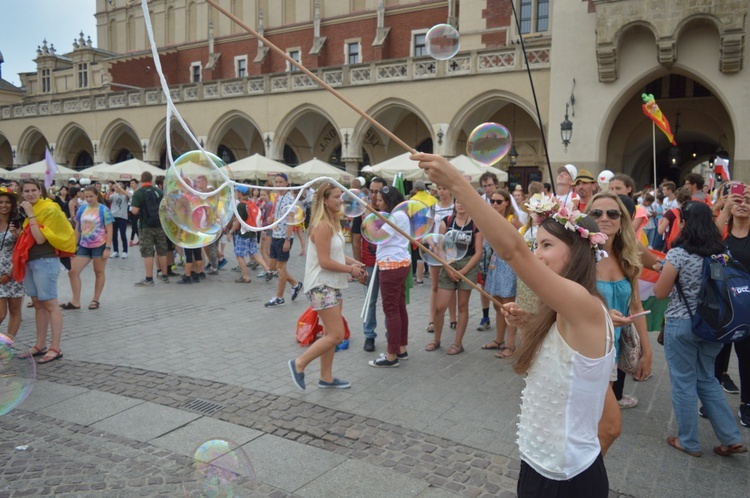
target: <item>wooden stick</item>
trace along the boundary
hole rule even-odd
[[[336,97],[409,152],[415,154],[415,150],[409,146],[393,133],[325,82],[268,40],[238,18],[212,0],[205,1],[261,41],[272,50],[312,79],[322,87]],[[447,262],[438,256],[429,249],[375,210],[369,204],[365,207],[369,212],[373,213],[382,221],[392,227],[395,231],[409,240],[434,258],[443,265],[448,266]],[[478,285],[459,273],[460,278],[497,305],[502,307],[502,304]]]
[[[291,57],[285,52],[272,43],[238,18],[222,7],[214,0],[207,0],[205,1],[261,41],[271,49],[312,79],[321,86],[369,122],[379,130],[388,136],[407,151],[413,154],[417,152],[397,136],[336,90],[326,83],[320,78]]]

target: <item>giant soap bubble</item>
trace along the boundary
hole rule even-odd
[[[495,123],[490,122],[481,124],[474,129],[470,135],[467,142],[467,155],[482,164],[491,166],[498,162],[507,155],[511,148],[512,142],[512,138],[509,131],[505,126]]]
[[[425,37],[425,45],[428,54],[435,59],[440,60],[448,60],[455,56],[458,52],[460,48],[459,32],[456,28],[449,24],[439,24],[432,27],[427,33]]]
[[[204,498],[234,498],[254,495],[256,480],[254,469],[246,452],[236,443],[228,439],[213,439],[203,443],[195,450],[193,458],[193,466],[195,482],[191,488],[190,496]]]
[[[23,402],[31,391],[36,377],[36,366],[33,357],[28,353],[29,347],[5,335],[0,333],[0,416],[7,413]]]

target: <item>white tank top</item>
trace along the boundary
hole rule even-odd
[[[595,460],[601,451],[598,438],[598,425],[603,412],[604,400],[615,361],[615,350],[612,346],[614,328],[608,312],[602,304],[607,321],[605,356],[595,359],[586,357],[571,348],[560,335],[555,322],[550,329],[526,377],[526,386],[522,393],[521,413],[518,428],[518,444],[521,458],[540,474],[552,480],[569,480],[587,469]]]
[[[317,253],[316,245],[310,240],[307,252],[304,282],[304,292],[308,292],[315,287],[326,286],[336,289],[343,289],[348,287],[348,279],[345,273],[324,270],[320,265]],[[330,246],[330,258],[335,261],[342,264],[346,264],[344,252],[344,247],[345,241],[342,232],[338,231],[332,236]]]

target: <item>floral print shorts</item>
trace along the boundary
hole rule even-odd
[[[337,307],[343,298],[341,290],[332,288],[328,286],[322,285],[314,288],[307,292],[306,294],[313,310],[320,310]]]

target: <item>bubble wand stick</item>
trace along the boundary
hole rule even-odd
[[[205,0],[211,6],[261,41],[272,50],[288,62],[297,68],[373,125],[413,155],[418,152],[352,102],[278,47],[230,12],[221,6],[214,0]],[[444,266],[448,266],[447,262],[393,223],[367,204],[366,209],[377,216],[380,220],[388,224],[398,233],[406,238],[433,257]],[[503,305],[483,289],[464,275],[458,273],[461,279],[499,306]]]

